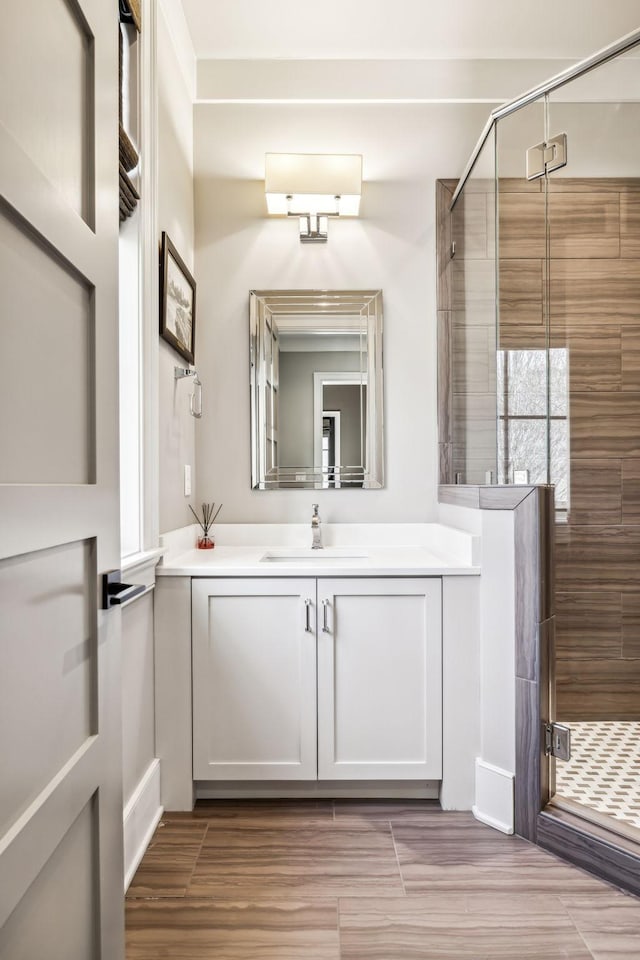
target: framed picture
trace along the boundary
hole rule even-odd
[[[163,231],[162,236],[161,256],[160,335],[189,363],[194,363],[195,347],[195,319],[196,285],[195,281],[167,234]]]

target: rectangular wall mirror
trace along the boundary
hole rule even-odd
[[[252,485],[254,489],[298,489],[379,488],[383,486],[383,437],[382,292],[374,290],[275,290],[250,292],[250,354]]]

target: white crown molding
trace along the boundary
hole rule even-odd
[[[226,60],[198,60],[196,102],[203,103],[481,103],[495,104],[506,101],[537,85],[574,63],[566,59],[387,60]],[[606,100],[608,86],[613,100],[620,101],[620,90],[625,90],[627,99],[639,99],[640,85],[636,60],[624,58],[607,66],[606,70],[587,75],[564,89],[571,100]]]
[[[333,60],[200,60],[197,64],[197,102],[316,102],[320,103],[395,102],[479,102],[496,103],[509,98],[569,65],[566,60]]]

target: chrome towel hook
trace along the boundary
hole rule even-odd
[[[202,417],[202,384],[200,380],[196,369],[175,366],[174,371],[174,376],[175,380],[189,377],[193,377],[194,392],[190,396],[190,413],[194,418],[199,419]]]
[[[190,396],[190,412],[193,417],[199,419],[202,417],[202,384],[196,371],[193,383],[194,387],[194,391]]]

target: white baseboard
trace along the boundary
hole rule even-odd
[[[150,764],[124,809],[123,816],[124,842],[124,864],[125,870],[124,887],[126,891],[145,852],[163,812],[160,800],[160,760],[156,758]]]
[[[506,834],[512,834],[514,830],[514,775],[511,773],[477,758],[474,766],[476,771],[475,800],[472,811],[476,819]]]

